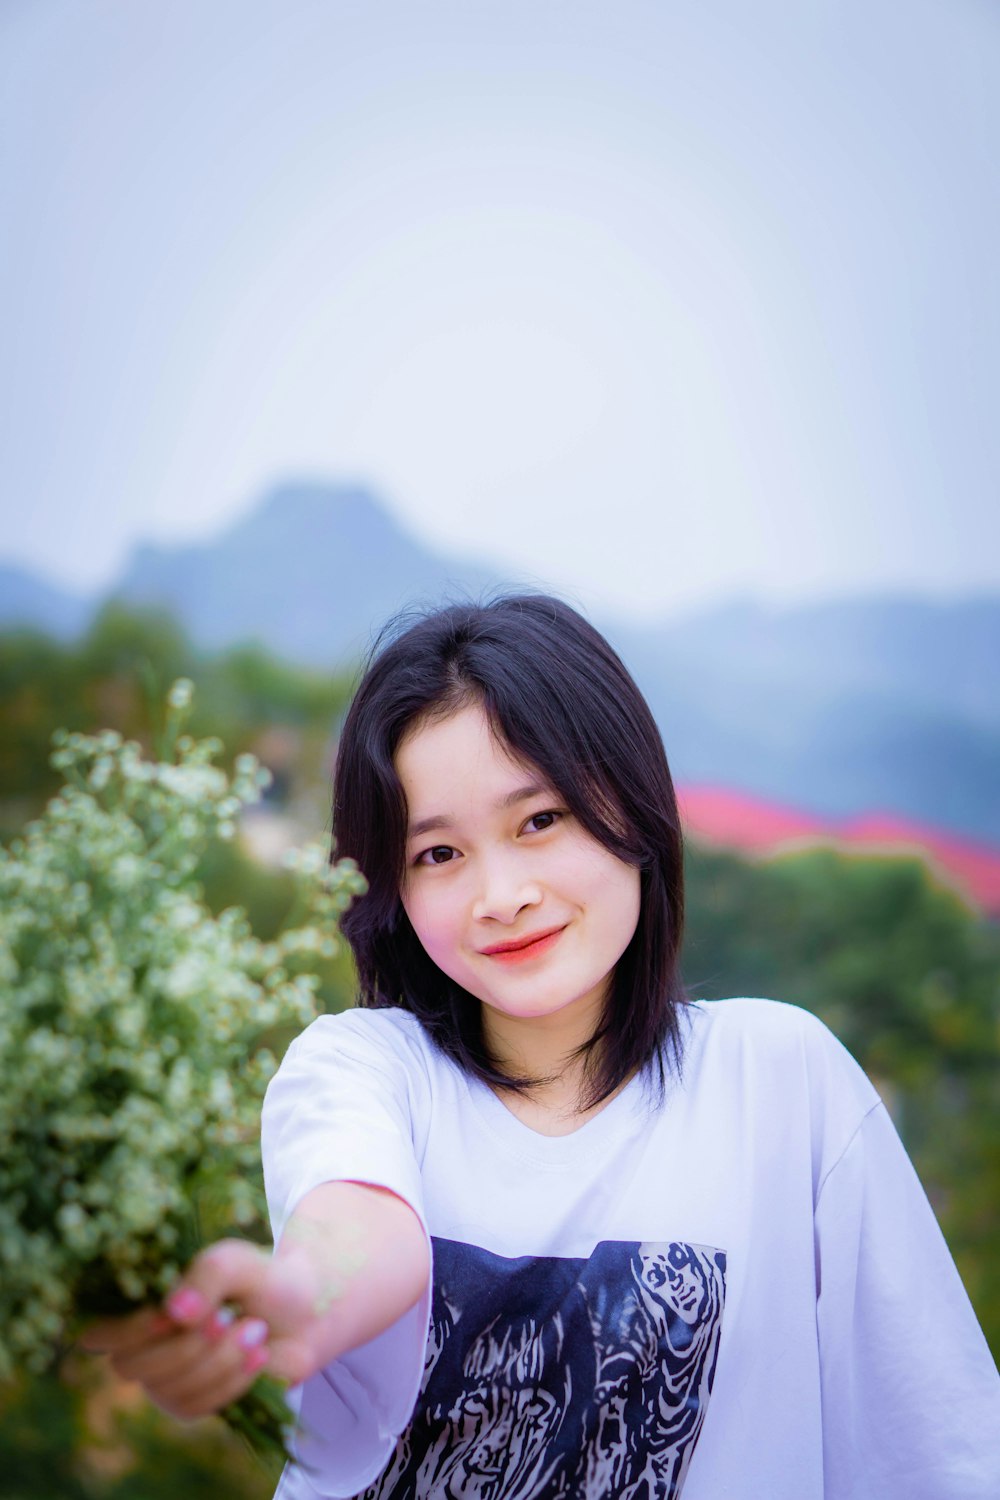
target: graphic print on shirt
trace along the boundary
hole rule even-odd
[[[678,1500],[705,1415],[715,1375],[725,1295],[726,1254],[718,1249],[681,1243],[600,1242],[589,1259],[500,1257],[475,1246],[434,1238],[434,1290],[425,1372],[414,1415],[383,1474],[358,1500],[629,1500]]]

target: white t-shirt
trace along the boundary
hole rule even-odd
[[[354,1180],[391,1189],[414,1208],[430,1237],[434,1271],[423,1301],[383,1333],[305,1382],[296,1393],[306,1438],[278,1488],[280,1500],[365,1496],[367,1500],[599,1500],[925,1500],[996,1500],[1000,1495],[1000,1378],[930,1207],[878,1094],[842,1045],[807,1011],[761,999],[685,1006],[683,1078],[670,1077],[662,1104],[638,1077],[573,1134],[546,1138],[525,1125],[483,1084],[466,1076],[430,1042],[417,1019],[403,1010],[358,1010],[318,1019],[292,1044],[268,1091],[261,1130],[265,1181],[275,1239],[303,1195],[326,1180]]]

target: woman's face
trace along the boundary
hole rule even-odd
[[[588,1036],[600,1014],[613,970],[635,932],[640,906],[640,873],[603,847],[578,822],[534,767],[518,760],[494,737],[482,708],[470,705],[441,720],[423,722],[403,738],[395,758],[408,809],[408,832],[402,902],[420,942],[439,968],[496,1013],[520,1020],[554,1016],[586,1018]]]

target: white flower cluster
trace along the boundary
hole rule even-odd
[[[254,1222],[263,1210],[258,1151],[260,1102],[276,1061],[261,1040],[274,1027],[306,1024],[315,1013],[316,978],[307,965],[334,950],[335,918],[365,886],[355,866],[346,861],[332,869],[314,848],[303,852],[298,868],[300,922],[272,943],[258,942],[239,908],[213,916],[202,900],[194,873],[209,839],[231,835],[241,806],[258,799],[268,776],[251,756],[239,756],[231,779],[213,763],[221,746],[180,736],[170,763],[149,762],[137,746],[109,731],[93,737],[59,734],[54,759],[67,783],[22,838],[0,853],[0,1355],[0,1379],[20,1368],[45,1369],[77,1321],[163,1295],[201,1238]],[[167,700],[173,729],[191,702],[191,684],[179,682]]]

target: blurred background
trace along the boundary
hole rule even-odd
[[[52,729],[114,726],[151,744],[165,687],[182,673],[197,683],[195,729],[259,754],[276,777],[270,795],[202,874],[211,903],[245,905],[262,935],[277,930],[289,900],[281,853],[329,830],[328,783],[338,724],[358,662],[384,620],[399,608],[511,586],[556,589],[613,639],[652,703],[680,789],[689,838],[688,984],[695,995],[768,994],[819,1012],[874,1077],[917,1164],[995,1354],[1000,1350],[1000,473],[998,219],[1000,12],[983,0],[641,2],[236,0],[135,7],[124,0],[4,0],[0,7],[0,420],[4,458],[0,544],[0,838],[12,837],[59,785],[46,760]],[[29,1381],[0,1393],[0,1497],[105,1500],[270,1494],[273,1486],[215,1429],[165,1423],[131,1393],[82,1373],[58,1386]],[[327,1004],[350,1004],[350,972],[328,975]]]

